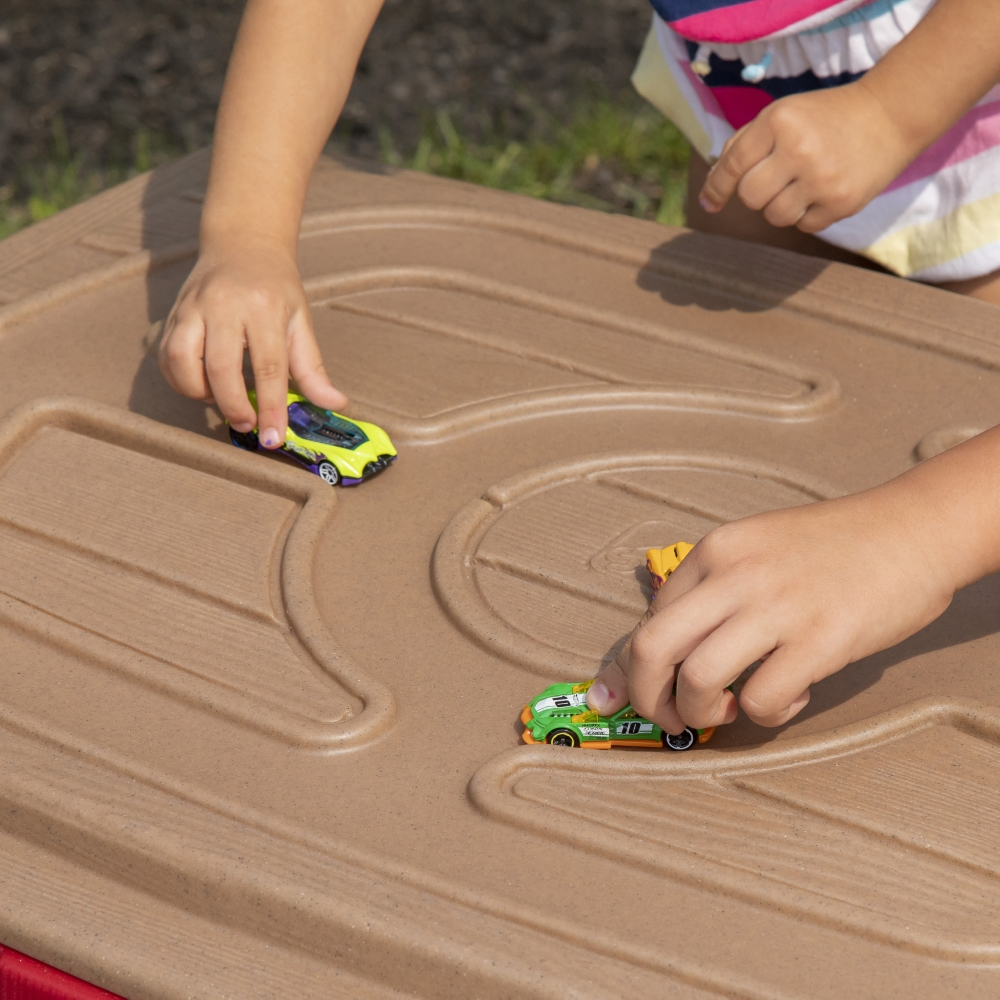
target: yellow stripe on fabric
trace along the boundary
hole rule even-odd
[[[985,198],[959,206],[954,212],[935,220],[905,228],[884,237],[861,252],[866,256],[904,277],[941,265],[1000,240],[1000,191]]]
[[[703,159],[709,160],[712,152],[712,140],[699,122],[693,110],[681,91],[661,51],[654,24],[648,33],[631,81],[637,92],[654,106],[682,132]]]

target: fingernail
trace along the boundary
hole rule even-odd
[[[600,711],[609,703],[613,695],[604,682],[597,680],[591,687],[588,693],[587,701],[589,706]]]
[[[253,424],[249,422],[240,422],[231,424],[232,428],[240,433],[246,433],[253,429]]]
[[[699,203],[704,211],[711,213],[715,211],[715,205],[703,196],[699,198]]]
[[[274,429],[269,428],[261,433],[260,440],[264,447],[270,449],[276,448],[280,442],[278,432]]]

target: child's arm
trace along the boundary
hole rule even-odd
[[[900,642],[939,616],[948,606],[956,590],[1000,568],[1000,426],[922,464],[882,486],[841,499],[758,515],[721,526],[708,534],[669,577],[623,653],[603,671],[587,696],[589,706],[609,715],[630,701],[639,713],[676,734],[686,725],[703,728],[733,721],[738,711],[735,696],[724,689],[757,659],[765,660],[743,687],[738,704],[758,724],[774,726],[788,721],[808,703],[810,685],[863,657]]]
[[[233,427],[244,432],[259,424],[261,444],[271,448],[284,442],[287,418],[286,401],[289,370],[305,395],[324,408],[341,408],[347,399],[330,384],[317,346],[296,262],[299,225],[309,176],[345,102],[360,53],[383,0],[248,0],[233,52],[218,113],[208,188],[201,222],[199,258],[169,317],[160,350],[160,366],[172,388],[195,399],[214,399]],[[256,381],[259,416],[250,405],[242,376],[243,347],[248,347]]]
[[[860,210],[892,181],[925,148],[945,132],[1000,80],[1000,5],[986,0],[939,0],[914,30],[861,79],[845,86],[790,96],[771,104],[727,143],[722,155],[709,174],[699,197],[706,211],[719,211],[735,192],[749,208],[761,211],[772,226],[796,226],[805,232],[814,233]]]

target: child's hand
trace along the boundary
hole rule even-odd
[[[860,210],[901,172],[920,149],[912,147],[863,79],[855,83],[786,97],[764,108],[756,118],[733,135],[707,177],[699,198],[705,211],[718,212],[736,191],[744,205],[760,212],[775,227],[793,226],[812,234]]]
[[[244,433],[258,425],[260,443],[270,449],[283,444],[286,434],[288,377],[290,371],[302,393],[324,409],[341,409],[348,400],[332,386],[325,371],[312,326],[311,317],[295,261],[284,251],[266,243],[249,244],[233,242],[204,248],[195,267],[185,283],[168,318],[159,354],[160,367],[169,384],[177,391],[194,399],[214,400],[233,428]],[[242,373],[244,347],[248,348],[256,382],[258,414],[249,401]]]
[[[620,657],[602,671],[588,695],[588,706],[610,715],[630,701],[636,711],[671,733],[733,722],[737,713],[736,697],[725,688],[756,660],[765,661],[745,683],[738,701],[748,716],[760,725],[780,726],[809,703],[809,686],[854,661],[899,642],[942,614],[964,579],[957,580],[936,503],[925,504],[905,476],[875,489],[846,498],[758,515],[721,526],[708,534],[666,581]]]

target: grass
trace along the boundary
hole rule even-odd
[[[677,129],[650,108],[621,105],[604,100],[580,106],[567,126],[552,125],[546,138],[524,142],[470,143],[459,134],[447,113],[439,110],[410,157],[400,156],[386,131],[380,133],[383,160],[387,163],[549,200],[571,203],[606,211],[618,211],[667,224],[682,225],[689,146]]]
[[[131,162],[117,164],[100,170],[86,167],[82,154],[71,151],[62,120],[57,117],[52,121],[49,156],[46,160],[33,166],[13,182],[0,187],[0,238],[4,238],[31,224],[42,220],[128,178],[144,172],[184,153],[142,130],[134,136]]]
[[[668,224],[681,225],[689,146],[673,126],[648,107],[602,100],[581,105],[566,125],[549,119],[545,137],[523,142],[500,140],[472,143],[459,134],[447,113],[439,110],[429,121],[415,150],[405,155],[399,152],[385,129],[379,134],[382,158],[386,163],[532,196],[607,211],[622,212]],[[71,151],[62,121],[55,118],[48,158],[0,189],[0,239],[184,152],[143,131],[134,136],[132,161],[99,170],[87,167],[82,154]]]

